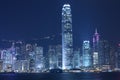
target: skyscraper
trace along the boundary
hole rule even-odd
[[[86,40],[84,41],[83,42],[83,67],[89,68],[91,65],[92,60],[91,60],[90,47],[90,41]]]
[[[80,55],[81,57],[80,52],[80,48],[78,48],[74,50],[73,61],[73,68],[80,68],[81,63],[80,60]]]
[[[115,56],[116,60],[115,61],[115,65],[116,69],[120,70],[120,44],[118,44],[117,52],[116,52]]]
[[[110,65],[110,43],[106,40],[101,40],[99,43],[99,67],[103,67],[105,65]]]
[[[49,69],[53,69],[57,68],[57,55],[55,51],[55,46],[49,46],[48,55],[49,53]]]
[[[54,69],[58,68],[61,69],[62,67],[62,49],[61,45],[53,45],[55,46],[51,45],[53,46],[49,46],[48,55],[49,53],[49,69]]]
[[[57,45],[56,48],[57,60],[57,68],[63,69],[62,68],[62,46],[61,45]]]
[[[73,43],[72,28],[72,19],[71,8],[69,4],[64,4],[62,10],[62,68],[65,69],[71,69],[72,67],[73,62],[72,64],[73,51]]]
[[[43,47],[39,47],[41,46],[37,47],[39,46],[35,46],[35,64],[36,72],[42,72],[40,71],[44,70],[44,60],[43,51]]]
[[[100,36],[97,31],[97,29],[95,29],[95,34],[93,36],[93,48],[92,46],[93,50],[93,65],[94,67],[98,67],[99,65],[99,54],[100,56],[99,51],[99,36]]]
[[[14,64],[16,60],[16,53],[14,45],[14,43],[12,43],[12,47],[8,49],[4,50],[2,50],[1,55],[1,60],[3,60],[3,70],[5,71],[9,71],[7,72],[14,70],[15,67]]]

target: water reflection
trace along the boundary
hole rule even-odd
[[[0,80],[120,80],[120,76],[119,78],[120,73],[40,73],[38,74],[0,74]]]

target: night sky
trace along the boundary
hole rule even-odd
[[[74,43],[79,45],[83,40],[92,40],[92,36],[94,33],[95,28],[97,28],[101,38],[104,39],[111,41],[116,42],[116,43],[120,41],[120,0],[0,0],[0,39],[13,39],[17,40],[22,39],[26,40],[35,38],[39,38],[47,36],[55,35],[57,36],[61,34],[61,12],[63,4],[68,3],[71,5],[73,19],[73,29]]]

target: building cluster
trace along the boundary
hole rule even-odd
[[[45,69],[44,62],[45,62],[44,59],[45,61],[43,54],[43,47],[40,47],[36,45],[38,44],[33,45],[29,44],[20,44],[19,46],[15,46],[14,42],[13,44],[12,42],[12,47],[7,49],[1,49],[0,54],[0,71],[3,72],[10,72],[14,71],[15,72],[40,72],[40,71]]]
[[[88,40],[84,40],[82,46],[82,48],[78,48],[76,51],[73,47],[73,38],[74,34],[73,36],[72,25],[72,21],[71,6],[69,4],[65,4],[64,6],[63,4],[62,13],[62,68],[63,70],[67,70],[74,69],[74,68],[81,69],[83,71],[106,71],[119,70],[119,51],[118,51],[106,40],[104,40],[100,39],[100,36],[97,30],[98,29],[95,29],[95,33],[94,33],[92,41]]]
[[[0,72],[13,72],[11,71],[18,72],[44,72],[52,69],[56,69],[69,70],[77,69],[81,71],[119,71],[120,69],[120,44],[116,47],[115,47],[112,45],[106,40],[101,40],[98,32],[96,28],[92,41],[90,40],[83,40],[82,47],[76,48],[73,47],[73,36],[74,36],[72,32],[73,32],[72,27],[72,18],[71,9],[69,4],[65,4],[62,9],[62,44],[56,45],[52,45],[48,46],[48,49],[44,50],[46,49],[41,46],[39,46],[35,43],[36,44],[20,43],[12,42],[12,44],[10,48],[8,48],[0,49]]]

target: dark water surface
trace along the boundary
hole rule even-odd
[[[116,73],[118,72],[114,73],[45,73],[31,74],[24,74],[26,73],[22,74],[0,74],[0,80],[120,80],[120,73]]]

